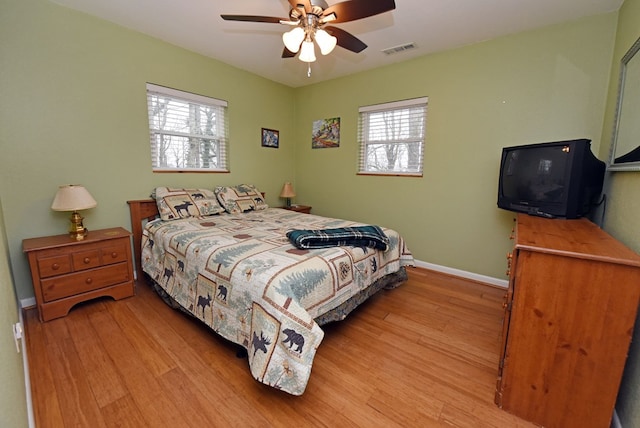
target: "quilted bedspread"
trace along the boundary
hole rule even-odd
[[[387,252],[364,247],[335,247],[309,250],[295,248],[285,236],[290,229],[324,229],[362,225],[358,223],[273,208],[265,210],[168,221],[155,220],[147,224],[142,238],[142,267],[176,302],[223,337],[246,348],[251,372],[254,378],[263,383],[295,395],[301,395],[306,388],[315,354],[325,334],[313,319],[341,304],[385,275],[399,270],[401,266],[413,265],[413,258],[401,236],[393,230],[381,228],[390,240]]]

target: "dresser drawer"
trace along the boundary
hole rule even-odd
[[[39,258],[37,261],[38,270],[41,278],[45,278],[51,276],[64,274],[72,271],[72,265],[70,256],[66,254],[54,256]]]
[[[97,269],[92,269],[41,280],[42,293],[44,302],[48,302],[81,293],[128,281],[130,277],[129,267],[127,263],[120,263]]]

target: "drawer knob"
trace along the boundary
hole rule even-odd
[[[118,255],[118,253],[114,251],[114,252],[111,253],[111,257],[114,258],[116,258]]]
[[[57,263],[53,263],[52,265],[52,269],[54,270],[58,270],[60,267],[61,266]]]
[[[85,264],[89,264],[91,260],[90,259],[89,257],[85,257],[83,260],[83,261]]]
[[[93,282],[92,278],[88,277],[90,278],[86,278],[85,283],[87,284],[91,284]]]

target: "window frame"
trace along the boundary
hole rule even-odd
[[[428,96],[365,106],[359,108],[357,138],[359,146],[359,151],[357,171],[357,175],[392,176],[415,177],[422,177],[424,172],[424,159],[426,140],[426,125],[428,101]],[[414,135],[409,138],[384,139],[367,141],[367,135],[371,130],[371,119],[374,114],[379,113],[389,113],[394,111],[407,110],[414,108],[422,108],[423,110],[419,118],[422,122],[422,134],[416,139]],[[419,143],[419,159],[416,159],[418,167],[414,170],[402,171],[397,169],[393,170],[382,170],[376,171],[365,169],[367,166],[365,156],[370,145],[395,144],[407,144],[412,142]]]
[[[146,87],[150,150],[152,171],[161,173],[168,172],[226,173],[230,172],[228,162],[228,146],[229,142],[228,133],[228,102],[223,100],[154,84],[147,82]],[[167,98],[179,103],[186,103],[193,106],[217,109],[216,115],[223,114],[216,126],[223,128],[215,136],[203,133],[194,133],[165,129],[154,129],[152,114],[152,96],[159,96]],[[209,140],[216,148],[216,167],[161,166],[157,164],[158,151],[156,137],[163,136],[201,140],[196,143],[201,144],[202,140]],[[184,115],[185,119],[192,119],[190,108],[189,116]],[[183,153],[181,161],[186,162]],[[197,152],[200,152],[200,145]],[[199,164],[203,161],[199,159]]]

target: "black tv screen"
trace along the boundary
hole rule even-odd
[[[498,206],[508,210],[549,217],[577,218],[587,214],[600,196],[604,177],[605,164],[593,155],[590,148],[590,140],[582,139],[508,147],[503,148],[499,179]]]

